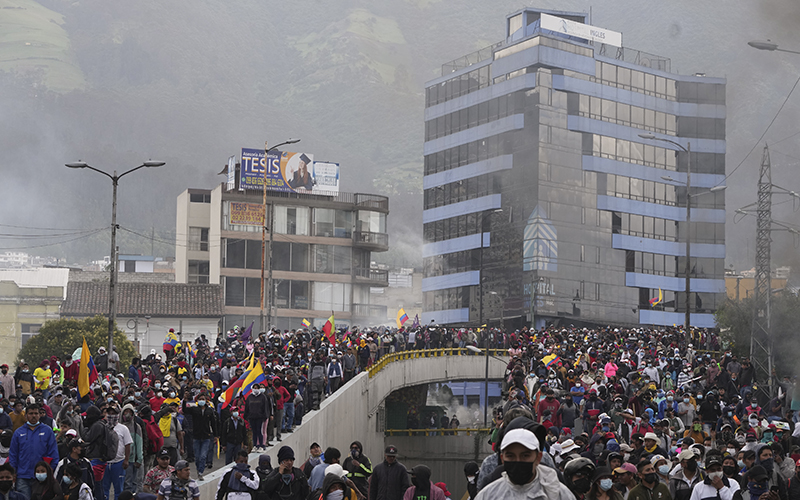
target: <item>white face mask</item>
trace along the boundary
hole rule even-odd
[[[342,500],[344,495],[344,493],[341,489],[336,491],[332,492],[327,495],[327,499],[332,500]]]
[[[712,472],[708,473],[709,478],[713,481],[715,479],[720,479],[723,477],[723,473],[722,471],[718,471],[716,472]]]
[[[467,476],[467,479],[469,483],[474,483],[476,478],[475,476]]]

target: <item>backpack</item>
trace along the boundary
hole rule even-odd
[[[163,434],[158,424],[152,415],[148,421],[144,419],[146,435],[147,436],[146,451],[148,455],[156,454],[163,446],[164,442]]]
[[[116,457],[119,444],[119,436],[113,428],[104,423],[103,426],[105,433],[103,441],[100,445],[102,457],[103,461],[107,462],[112,461]]]

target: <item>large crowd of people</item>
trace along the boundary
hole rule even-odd
[[[12,373],[7,365],[0,366],[0,500],[88,499],[131,498],[169,500],[200,498],[198,484],[217,459],[227,466],[217,485],[217,500],[297,499],[442,500],[451,498],[447,485],[432,478],[431,469],[422,463],[406,470],[395,446],[387,446],[381,461],[375,464],[365,454],[357,435],[346,452],[312,443],[307,456],[297,460],[293,448],[281,446],[274,457],[266,452],[286,434],[298,431],[306,413],[384,355],[399,350],[472,346],[507,350],[509,361],[502,384],[502,401],[493,410],[489,439],[493,452],[480,463],[463,463],[465,498],[633,500],[800,500],[800,400],[792,373],[781,377],[775,397],[764,399],[750,361],[721,348],[719,338],[705,330],[686,333],[681,329],[548,328],[516,331],[457,329],[432,327],[355,329],[326,334],[315,329],[283,332],[273,330],[252,336],[237,328],[218,336],[213,343],[202,336],[190,344],[165,344],[164,352],[134,358],[126,370],[116,352],[101,348],[92,356],[99,375],[86,395],[79,392],[81,351],[66,360],[50,357],[33,368],[22,361]],[[258,467],[249,466],[250,453],[258,455]],[[256,365],[261,376],[247,378]],[[441,426],[459,427],[451,421]]]

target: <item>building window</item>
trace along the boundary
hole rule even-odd
[[[209,233],[209,229],[200,227],[189,227],[189,233],[188,250],[193,251],[208,251]]]
[[[600,262],[600,247],[597,247],[596,250],[596,263],[599,264]]]
[[[211,197],[210,193],[190,193],[190,202],[195,203],[211,203],[210,199]]]
[[[598,301],[600,300],[600,285],[601,284],[597,283],[595,285],[595,300]]]
[[[351,238],[353,225],[354,213],[350,211],[315,208],[313,213],[314,221],[314,227],[313,234],[316,236],[346,238]]]
[[[309,235],[310,221],[310,211],[309,207],[297,207],[275,206],[275,230],[276,234],[302,235],[306,236]]]
[[[386,233],[386,214],[378,212],[368,211],[362,211],[364,210],[358,212],[357,230],[364,232],[381,233]]]
[[[224,277],[225,289],[225,306],[251,307],[260,307],[261,291],[261,287],[260,278]],[[267,303],[268,294],[265,298],[265,308]]]
[[[40,324],[33,324],[21,323],[21,347],[24,347],[29,340],[35,335],[38,334],[42,325]]]
[[[188,267],[188,283],[209,283],[209,261],[189,260]]]
[[[223,267],[228,268],[260,269],[262,262],[262,255],[261,253],[262,245],[261,241],[253,240],[231,239],[224,239],[224,255]],[[268,251],[268,242],[265,245]]]
[[[351,247],[340,246],[336,245],[313,245],[314,256],[313,260],[314,264],[314,272],[329,274],[350,274],[352,269],[352,251]]]
[[[585,261],[585,247],[586,246],[582,245],[580,247],[580,261],[583,262]]]
[[[309,309],[310,298],[309,295],[309,282],[305,281],[289,280],[279,280],[276,285],[275,296],[275,305],[277,308],[290,309]]]
[[[350,311],[350,306],[351,284],[345,283],[335,283],[313,282],[313,310],[324,311]]]
[[[273,265],[275,270],[284,271],[307,272],[309,269],[309,245],[304,243],[274,242],[275,245],[272,258]]]

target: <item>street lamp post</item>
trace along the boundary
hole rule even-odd
[[[102,174],[111,179],[112,183],[112,209],[111,232],[111,250],[110,269],[109,302],[108,343],[108,355],[111,356],[113,351],[113,336],[116,324],[116,285],[117,275],[116,232],[117,226],[116,222],[117,200],[117,192],[119,179],[128,174],[145,167],[152,168],[162,167],[166,163],[149,160],[134,168],[117,175],[116,170],[111,174],[93,167],[82,161],[64,164],[67,168],[82,169],[86,168]]]
[[[658,137],[653,134],[638,134],[641,138],[669,143],[679,148],[687,154],[686,199],[686,233],[685,252],[686,256],[685,267],[685,314],[684,325],[687,336],[690,331],[691,310],[690,307],[690,247],[691,201],[693,197],[709,193],[724,190],[727,186],[716,186],[704,192],[691,195],[691,144],[688,140],[686,148],[681,144],[672,140]],[[671,182],[680,182],[668,176],[662,176],[662,179]]]
[[[489,379],[488,366],[488,361],[490,357],[498,360],[504,363],[506,362],[502,359],[492,355],[490,355],[488,347],[483,350],[475,346],[467,345],[466,349],[477,354],[485,354],[486,364],[485,377],[484,381],[485,389],[485,399],[486,397],[484,408],[484,428],[488,428],[488,383]]]
[[[506,339],[504,346],[508,348],[507,342],[507,338],[509,338],[505,335],[504,326],[504,316],[505,298],[503,297],[495,291],[490,291],[489,294],[495,296],[500,302],[501,309],[500,328],[504,333],[504,339]]]
[[[480,239],[479,286],[479,327],[483,328],[484,321],[483,314],[483,261],[485,222],[489,214],[503,212],[501,207],[494,209],[489,209],[481,212],[480,229]],[[489,337],[487,333],[485,336],[485,347],[486,351],[485,370],[486,375],[485,384],[485,391],[484,420],[484,426],[488,425],[488,377],[489,355]]]
[[[747,43],[752,47],[761,50],[786,52],[796,54],[800,54],[800,51],[796,51],[779,48],[778,44],[773,42],[769,40],[764,41],[755,40]]]
[[[300,139],[295,140],[288,140],[269,149],[267,141],[265,143],[264,156],[264,175],[262,189],[262,201],[264,209],[264,218],[262,222],[262,234],[260,296],[260,332],[266,332],[266,327],[272,320],[272,312],[274,291],[273,286],[273,264],[274,228],[274,204],[269,205],[270,224],[269,263],[268,279],[269,299],[269,307],[265,318],[265,276],[266,244],[267,216],[267,176],[269,168],[268,152],[285,145],[299,143]]]

